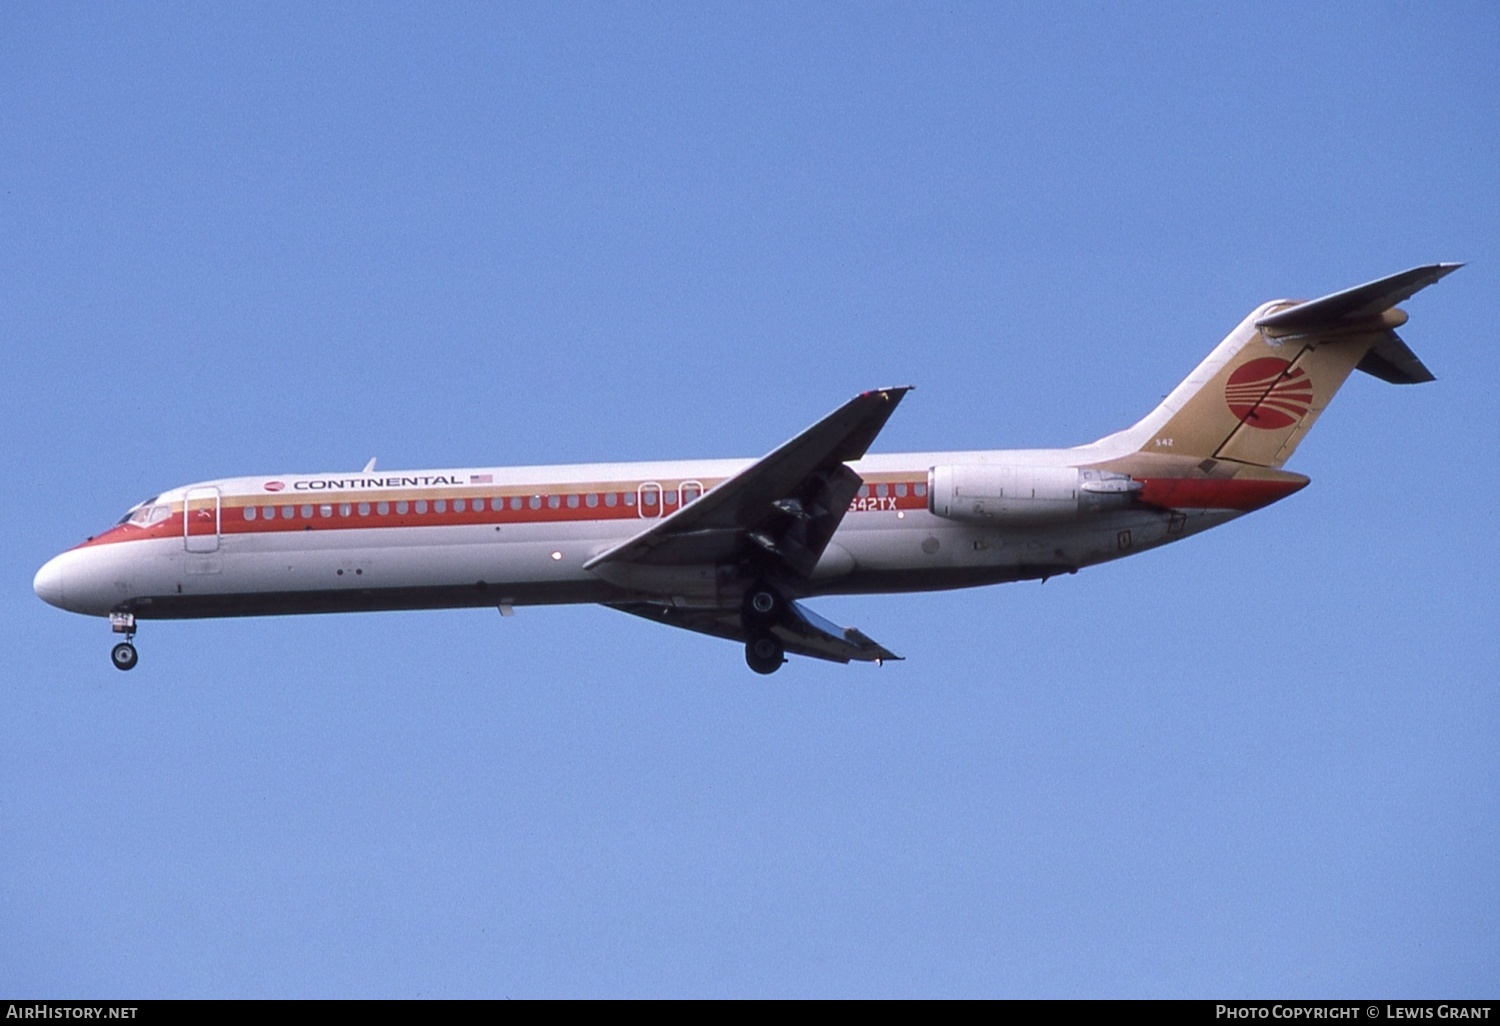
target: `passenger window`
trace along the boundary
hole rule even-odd
[[[898,497],[906,497],[908,490],[906,483],[899,483],[895,485],[895,495]]]
[[[367,502],[361,502],[358,506],[358,514],[362,517],[366,517],[370,514],[371,510],[370,504]]]
[[[273,506],[262,507],[261,514],[263,519],[270,520],[274,519],[276,514],[276,508]]]
[[[529,508],[533,510],[541,509],[541,496],[538,495],[534,495],[529,498],[528,503]]]
[[[636,504],[636,494],[633,492],[625,492],[623,496],[625,506],[630,507],[634,507]]]
[[[862,485],[856,495],[860,498],[867,498],[870,494],[870,490],[868,485]]]
[[[384,516],[389,514],[390,509],[389,502],[382,502],[377,503],[376,510],[378,515]]]
[[[677,501],[677,492],[674,490],[669,490],[664,493],[664,502],[668,505],[675,505]]]
[[[309,504],[304,504],[301,508],[300,512],[303,519],[311,519],[313,516],[313,506]]]
[[[447,504],[446,500],[440,499],[434,502],[433,507],[435,513],[443,513],[447,512]]]
[[[289,505],[281,507],[282,513],[282,519],[293,519],[295,516],[295,508]]]
[[[466,503],[465,499],[459,498],[454,500],[453,505],[453,509],[455,513],[462,513],[466,511]]]
[[[415,504],[415,512],[418,514],[426,514],[428,510],[428,504],[426,500],[417,500]]]
[[[252,521],[256,519],[257,511],[255,507],[251,506],[244,507],[243,515],[245,520]]]
[[[608,493],[605,493],[604,500],[605,507],[616,507],[618,500],[617,493],[612,492]]]
[[[877,496],[881,498],[888,497],[889,491],[888,485],[882,483],[877,486],[876,491]]]
[[[586,497],[585,501],[587,506],[591,508],[598,506],[599,498],[597,494],[593,493],[589,493]]]
[[[352,506],[348,503],[342,503],[339,508],[340,517],[349,517],[352,512]]]
[[[919,497],[924,497],[927,493],[927,486],[925,482],[917,483],[914,487],[914,494]]]
[[[567,504],[569,508],[578,508],[579,504],[579,496],[576,494],[570,494],[567,498]]]
[[[330,504],[322,504],[319,508],[319,513],[322,518],[331,518],[333,514],[333,506]]]
[[[557,509],[561,505],[561,501],[558,495],[553,494],[547,497],[547,501],[549,509]]]
[[[408,512],[409,504],[405,501],[398,501],[395,506],[396,513],[399,515],[404,515]]]

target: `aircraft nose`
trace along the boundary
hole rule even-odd
[[[36,594],[47,603],[59,607],[64,607],[64,575],[61,557],[54,557],[41,567],[34,577],[33,585]]]

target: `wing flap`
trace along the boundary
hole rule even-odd
[[[788,650],[846,663],[852,660],[880,662],[888,660],[900,661],[902,658],[875,642],[860,631],[851,627],[840,627],[818,615],[802,604],[794,601],[789,604],[787,620],[773,630],[782,639]]]
[[[789,653],[840,663],[898,661],[902,659],[855,628],[840,627],[816,614],[800,603],[792,602],[785,620],[772,629]],[[737,611],[674,606],[648,602],[610,603],[611,608],[663,624],[743,643],[749,640]]]

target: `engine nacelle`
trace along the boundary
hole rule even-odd
[[[969,523],[1037,523],[1067,521],[1084,515],[1129,507],[1143,485],[1124,474],[1068,467],[977,465],[934,466],[929,473],[929,510],[937,516]]]

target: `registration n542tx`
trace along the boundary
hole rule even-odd
[[[387,471],[239,477],[178,487],[142,502],[108,530],[48,561],[35,576],[35,593],[56,607],[109,619],[121,639],[111,655],[120,670],[137,665],[133,636],[140,620],[430,608],[590,603],[739,642],[753,671],[771,674],[789,653],[841,662],[900,658],[856,629],[837,626],[813,612],[804,600],[821,595],[921,591],[1046,578],[1174,542],[1280,500],[1308,484],[1308,478],[1281,469],[1346,378],[1356,369],[1394,383],[1430,382],[1432,375],[1395,332],[1408,318],[1396,305],[1461,266],[1434,263],[1311,301],[1270,301],[1250,313],[1153,412],[1129,428],[1077,448],[868,454],[871,445],[909,389],[881,388],[858,395],[760,459]]]

